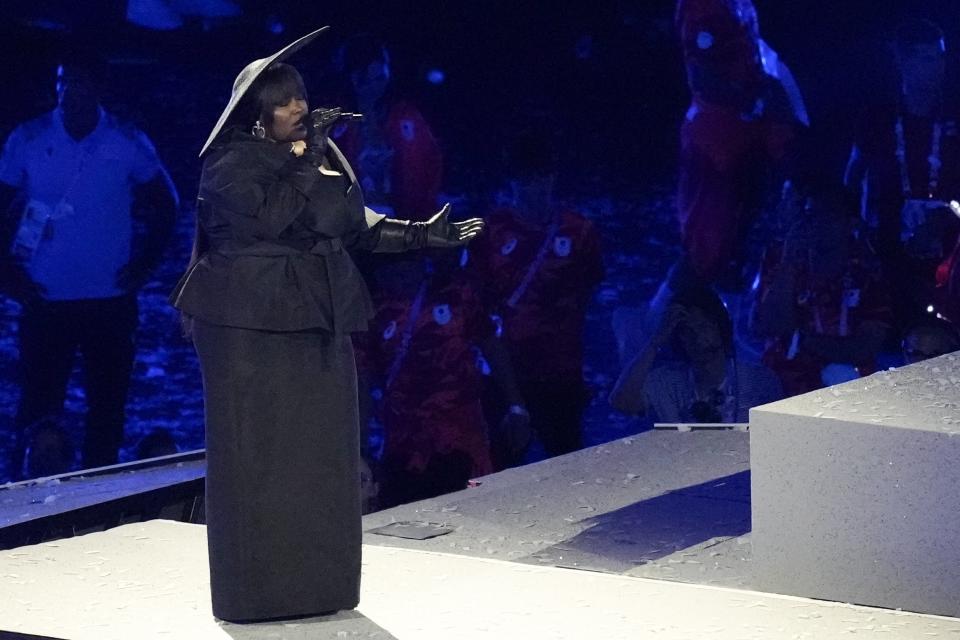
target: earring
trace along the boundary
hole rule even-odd
[[[264,138],[266,133],[265,129],[259,120],[257,120],[254,125],[252,129],[252,135],[258,138]]]

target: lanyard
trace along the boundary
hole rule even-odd
[[[98,131],[102,126],[105,115],[102,107],[98,107],[98,120],[97,124],[91,132],[82,140],[76,143],[81,149],[80,159],[71,181],[67,186],[55,208],[55,212],[63,209],[64,205],[68,204],[68,200],[77,186],[88,161],[100,147],[100,141],[90,140]],[[62,115],[60,115],[60,127],[66,135],[65,126],[62,121]]]
[[[850,335],[850,325],[849,310],[853,307],[858,306],[859,302],[855,303],[851,303],[848,299],[847,294],[848,290],[845,286],[841,291],[840,312],[838,326],[838,337],[846,337]],[[793,333],[790,344],[787,349],[786,358],[791,361],[795,359],[799,352],[800,329],[798,327]],[[826,334],[825,327],[819,305],[813,304],[813,316],[814,328],[818,336]],[[809,292],[805,295],[809,299],[815,298]]]
[[[857,305],[849,302],[847,294],[850,289],[843,287],[841,290],[840,298],[838,324],[837,332],[839,337],[848,337],[850,334],[849,327],[850,323],[849,316],[849,311],[851,307]],[[821,312],[820,306],[816,304],[815,296],[808,294],[811,299],[814,299],[813,312],[813,319],[816,332],[820,335],[826,334],[826,329]]]
[[[425,298],[430,278],[426,277],[422,282],[415,298],[412,303],[408,316],[401,335],[401,343],[395,356],[387,375],[384,388],[389,389],[400,370],[402,364],[408,353],[413,332]]]
[[[531,283],[539,270],[542,266],[550,247],[559,229],[559,221],[555,221],[550,226],[546,236],[535,258],[529,266],[527,271],[519,284],[507,301],[507,305],[511,308],[515,308],[519,301],[525,293]]]
[[[927,159],[930,169],[929,173],[928,196],[932,199],[939,186],[940,169],[942,165],[941,156],[941,143],[943,127],[941,121],[935,121],[933,128],[930,154]],[[906,155],[906,143],[903,117],[899,116],[895,126],[895,130],[897,146],[896,153],[900,168],[902,189],[905,197],[910,198],[913,192],[909,174],[909,169]]]
[[[849,337],[849,307],[845,299],[841,301],[840,308],[840,313],[838,323],[838,337]],[[826,333],[821,313],[819,307],[814,307],[814,322],[817,334],[822,335]]]

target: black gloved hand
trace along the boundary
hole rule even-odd
[[[305,120],[309,131],[307,153],[308,159],[322,158],[327,148],[328,138],[333,127],[339,120],[357,120],[362,119],[362,115],[343,111],[341,107],[322,107],[311,111]]]
[[[448,218],[452,206],[448,202],[441,210],[425,222],[411,224],[414,228],[421,227],[425,229],[425,237],[422,246],[432,248],[450,248],[467,244],[483,230],[485,223],[481,218],[473,218],[459,222],[450,222]]]
[[[329,136],[330,131],[335,123],[342,118],[346,118],[359,117],[359,114],[354,114],[343,111],[341,107],[320,107],[310,112],[310,121],[314,134],[319,135],[325,138]]]
[[[339,107],[319,108],[311,111],[306,120],[307,127],[309,132],[307,142],[307,157],[312,160],[318,158],[322,158],[326,151],[328,138],[330,131],[337,120],[341,111]]]
[[[425,222],[412,222],[405,220],[385,219],[378,223],[378,238],[373,252],[389,253],[426,248],[454,248],[468,243],[483,230],[485,223],[481,218],[473,218],[460,222],[452,222],[448,220],[451,206],[448,202],[441,210]]]

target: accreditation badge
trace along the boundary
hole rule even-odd
[[[436,323],[442,326],[447,325],[452,319],[453,316],[449,304],[441,304],[443,305],[438,305],[433,308],[433,317]]]
[[[394,337],[396,333],[397,329],[397,325],[396,321],[391,321],[384,330],[382,335],[384,341],[388,341]]]

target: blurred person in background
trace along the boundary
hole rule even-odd
[[[709,284],[742,267],[742,245],[764,202],[773,176],[772,169],[786,165],[799,130],[809,124],[803,100],[789,69],[761,37],[756,10],[751,0],[678,0],[675,18],[686,68],[691,103],[680,129],[681,146],[678,208],[685,258],[673,274],[677,280],[692,276]]]
[[[403,219],[412,219],[435,208],[443,180],[443,154],[430,126],[420,109],[408,96],[399,95],[395,90],[390,55],[385,45],[371,34],[361,33],[348,40],[339,51],[338,62],[346,83],[346,95],[339,100],[342,106],[365,114],[362,121],[342,124],[334,128],[330,134],[356,171],[368,202],[378,211]]]
[[[463,489],[469,480],[492,472],[490,444],[481,399],[483,371],[487,368],[504,394],[521,407],[522,401],[503,346],[495,339],[495,327],[483,308],[474,283],[465,277],[457,254],[444,255],[434,253],[428,256],[405,256],[400,260],[383,261],[376,271],[377,287],[374,296],[377,312],[361,342],[359,367],[364,384],[374,394],[377,417],[386,435],[379,466],[380,506],[385,508]]]
[[[717,285],[727,292],[741,294],[745,288],[746,239],[771,193],[776,193],[791,171],[798,138],[809,123],[804,100],[789,68],[761,36],[756,8],[751,0],[677,0],[675,18],[691,101],[680,128],[680,147],[677,206],[683,253],[668,272],[649,305],[639,332],[648,336],[662,324],[663,316],[675,292],[687,287]],[[650,337],[624,339],[625,344],[645,344]],[[624,360],[637,355],[629,352]]]
[[[934,316],[924,318],[908,329],[903,338],[901,345],[904,363],[908,365],[955,352],[960,350],[960,333],[955,325],[941,318]]]
[[[590,398],[583,378],[584,331],[587,309],[594,291],[604,276],[599,233],[588,218],[555,200],[554,192],[558,174],[558,154],[555,133],[540,125],[523,129],[509,145],[505,168],[514,174],[510,184],[513,203],[487,215],[488,230],[471,249],[471,265],[486,308],[495,317],[515,371],[525,408],[503,400],[492,421],[500,424],[502,415],[529,413],[530,423],[548,455],[555,456],[571,452],[582,447],[582,416]],[[523,460],[524,443],[516,442],[505,448],[514,453],[503,463],[509,466]]]
[[[138,323],[137,294],[160,261],[172,234],[178,203],[177,194],[148,137],[131,125],[118,120],[100,105],[100,91],[105,81],[106,65],[86,49],[67,55],[56,71],[57,108],[18,127],[9,135],[0,158],[0,210],[6,211],[2,281],[6,293],[20,302],[19,332],[21,395],[15,420],[16,440],[10,464],[16,478],[23,464],[25,427],[48,415],[58,415],[62,410],[69,377],[78,351],[82,355],[87,406],[82,462],[84,468],[116,464],[124,433],[125,407],[134,358],[134,333]]]
[[[847,187],[860,198],[862,216],[872,230],[875,248],[886,276],[893,288],[896,319],[901,327],[909,326],[933,303],[937,268],[953,247],[960,225],[946,203],[960,197],[960,137],[955,106],[947,99],[945,82],[947,55],[944,33],[936,24],[924,19],[910,19],[896,29],[893,47],[900,88],[895,100],[866,106],[857,123],[845,179]]]
[[[782,242],[766,248],[756,291],[753,330],[767,341],[762,361],[778,374],[787,395],[795,395],[873,373],[877,367],[877,359],[894,327],[890,296],[870,246],[858,233],[855,208],[844,188],[824,180],[809,178],[798,187],[804,195],[804,208]]]
[[[717,294],[705,286],[684,288],[675,293],[661,322],[645,346],[625,368],[608,397],[612,407],[628,414],[649,416],[654,422],[671,423],[748,423],[750,408],[783,398],[782,387],[776,376],[764,366],[738,359],[735,354],[732,322],[723,303]],[[656,364],[662,351],[670,351],[674,359]]]
[[[950,255],[938,266],[936,274],[936,287],[933,311],[940,314],[945,318],[954,323],[960,323],[960,240],[959,238]]]

